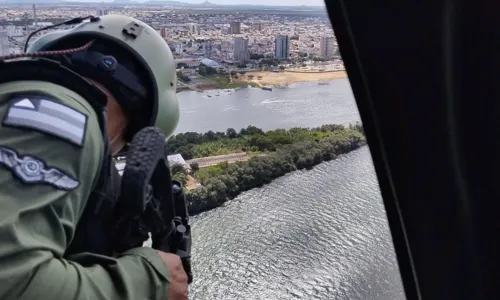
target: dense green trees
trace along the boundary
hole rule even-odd
[[[188,82],[192,80],[191,79],[183,74],[181,71],[178,71],[177,74],[177,78],[182,81],[184,82]]]
[[[346,128],[341,125],[324,125],[318,128],[311,129],[305,128],[293,128],[289,130],[285,130],[281,129],[265,132],[261,129],[254,126],[249,126],[238,131],[232,128],[227,129],[226,132],[219,132],[209,131],[205,133],[187,132],[176,135],[169,139],[167,146],[167,150],[169,154],[174,154],[179,153],[187,160],[194,158],[234,153],[239,152],[262,152],[275,151],[281,146],[305,140],[317,140],[337,134],[337,131],[354,130],[363,133],[361,125],[357,124]]]
[[[270,182],[274,179],[292,171],[312,167],[322,162],[334,159],[339,155],[357,149],[366,143],[361,124],[357,124],[346,127],[339,125],[324,125],[320,127],[311,129],[303,128],[282,129],[265,132],[257,127],[252,126],[242,129],[238,132],[231,128],[224,132],[216,132],[210,131],[203,134],[189,132],[172,137],[167,144],[171,154],[183,151],[188,152],[192,157],[206,156],[231,153],[244,151],[255,155],[247,161],[232,164],[224,163],[201,170],[193,170],[195,178],[203,185],[192,191],[187,192],[188,205],[190,213],[194,214],[214,208],[237,196],[241,192],[257,187]],[[183,173],[178,170],[175,176],[182,177]]]
[[[198,73],[202,76],[206,76],[217,75],[218,73],[217,69],[215,69],[215,68],[203,65],[200,65],[198,68]]]
[[[264,58],[265,56],[261,54],[250,53],[250,59],[256,60]]]

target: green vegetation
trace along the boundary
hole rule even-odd
[[[256,60],[261,59],[263,59],[265,56],[263,54],[251,53],[250,54],[250,59]]]
[[[259,62],[263,65],[272,66],[278,66],[279,62],[278,60],[271,58],[265,58],[267,59],[263,59]]]
[[[250,55],[250,59],[259,61],[259,65],[262,67],[263,66],[278,66],[279,62],[279,61],[271,56],[265,57],[264,55],[260,54],[251,53]]]
[[[177,74],[177,78],[182,81],[184,82],[188,82],[192,80],[189,77],[185,76],[184,75],[181,71],[178,71]]]
[[[169,153],[181,153],[185,159],[207,156],[226,154],[237,152],[245,152],[255,154],[247,161],[232,164],[224,163],[203,169],[193,168],[193,175],[202,186],[186,193],[189,202],[188,207],[191,214],[196,214],[220,206],[244,191],[267,184],[274,179],[292,171],[311,168],[321,162],[335,159],[338,155],[346,153],[365,145],[366,142],[361,124],[357,124],[346,127],[339,125],[324,125],[320,127],[311,129],[305,128],[295,128],[288,130],[274,130],[266,132],[254,126],[250,126],[238,132],[230,127],[226,132],[216,132],[210,131],[203,134],[189,132],[177,135],[171,138],[167,144]],[[179,168],[172,171],[174,178],[186,182],[186,173]]]
[[[198,73],[211,83],[218,88],[223,89],[229,89],[252,86],[253,87],[258,87],[259,85],[253,82],[240,82],[242,81],[236,82],[231,80],[231,75],[235,79],[239,78],[236,72],[228,72],[223,69],[216,69],[211,67],[205,66],[199,66]],[[243,74],[245,72],[239,72]]]
[[[224,74],[220,73],[224,71],[221,69],[218,70],[214,68],[208,66],[200,65],[198,68],[198,73],[202,76],[211,76],[219,74],[219,75],[223,75]]]
[[[258,87],[258,84],[257,84],[253,82],[244,82],[238,81],[240,82],[231,81],[229,77],[227,76],[216,75],[216,76],[211,77],[217,85],[218,87],[226,89],[230,89],[250,86],[253,87]]]

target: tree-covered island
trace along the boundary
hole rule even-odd
[[[186,193],[189,211],[192,215],[215,208],[234,198],[242,192],[269,183],[274,179],[296,170],[311,168],[322,162],[336,159],[339,155],[347,153],[366,144],[363,128],[360,124],[347,126],[340,125],[326,125],[316,128],[293,128],[288,130],[280,129],[266,132],[252,125],[238,131],[230,127],[226,132],[217,132],[209,131],[205,133],[188,132],[175,135],[167,143],[168,154],[181,154],[186,161],[185,165],[175,164],[171,166],[173,178],[182,182],[187,186]],[[216,163],[225,157],[234,163],[226,161]],[[211,162],[206,157],[219,156]]]

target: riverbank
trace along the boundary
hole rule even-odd
[[[189,85],[177,85],[177,93],[184,91],[188,91],[195,90],[201,92],[207,90],[230,89],[242,88],[251,87],[260,87],[260,84],[251,82],[249,81],[245,81],[230,79],[227,77],[219,75],[212,76],[192,79]],[[197,88],[192,89],[194,85]]]
[[[239,152],[246,152],[252,156],[249,160],[237,162],[230,164],[226,162],[198,170],[198,166],[192,165],[192,176],[202,185],[197,188],[186,192],[189,214],[194,215],[223,205],[243,192],[266,184],[277,178],[294,171],[304,169],[309,169],[325,161],[336,159],[339,155],[347,153],[366,144],[362,126],[358,124],[347,127],[340,125],[325,125],[314,129],[298,128],[287,130],[276,130],[264,132],[258,128],[250,126],[237,132],[233,129],[229,129],[224,133],[209,132],[202,134],[192,132],[176,135],[167,143],[170,153],[180,153],[187,157],[199,157]],[[185,175],[173,171],[174,178],[183,179]]]
[[[291,72],[286,70],[279,72],[270,72],[266,71],[262,72],[249,72],[235,80],[235,82],[248,83],[264,86],[273,85],[283,85],[300,82],[323,81],[333,80],[338,79],[347,78],[347,73],[343,71],[315,72]]]
[[[287,70],[279,72],[259,71],[248,72],[244,74],[237,74],[230,79],[223,76],[215,76],[193,79],[191,83],[194,84],[199,91],[221,89],[228,89],[252,87],[277,86],[285,86],[288,84],[302,82],[311,82],[315,81],[322,82],[331,80],[347,78],[347,73],[341,70],[337,71],[313,72],[306,72],[286,71]],[[177,92],[178,92],[191,90],[190,86],[177,86]]]

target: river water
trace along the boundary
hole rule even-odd
[[[193,268],[195,280],[190,289],[191,300],[223,300],[242,299],[255,300],[308,299],[353,299],[357,300],[384,299],[405,299],[384,209],[368,147],[363,147],[336,160],[322,164],[309,171],[298,171],[277,179],[270,184],[244,193],[223,207],[193,217]],[[271,92],[258,89],[245,89],[233,92],[215,91],[206,93],[184,92],[178,94],[181,106],[181,119],[178,132],[193,131],[204,132],[208,130],[222,131],[230,127],[238,129],[251,124],[264,129],[317,126],[328,123],[347,123],[359,121],[358,112],[348,80],[332,80],[328,86],[315,83],[292,84],[286,89],[275,89]]]

